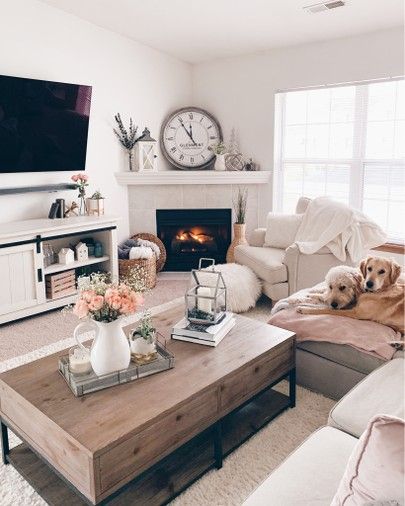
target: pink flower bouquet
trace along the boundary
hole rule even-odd
[[[107,323],[115,320],[122,316],[126,316],[134,313],[143,303],[143,299],[142,295],[136,292],[123,282],[117,283],[116,284],[108,282],[106,274],[94,274],[90,277],[90,281],[86,287],[80,291],[78,299],[72,311],[80,318],[89,317],[97,321]]]

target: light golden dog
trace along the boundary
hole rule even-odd
[[[404,283],[398,283],[398,279],[401,273],[401,268],[395,261],[386,259],[381,257],[369,257],[360,263],[360,269],[364,277],[364,288],[368,291],[359,295],[356,305],[350,309],[339,309],[336,305],[335,309],[299,307],[297,311],[303,314],[311,314],[315,315],[324,314],[343,316],[357,319],[374,321],[388,326],[404,335]]]
[[[321,303],[335,309],[344,309],[353,307],[356,304],[358,296],[363,292],[364,279],[359,269],[342,265],[331,268],[325,276],[325,288],[313,288],[300,297],[296,298],[292,296],[288,297],[289,304],[296,306],[300,306],[300,304],[308,304],[312,305]]]

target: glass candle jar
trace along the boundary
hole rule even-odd
[[[83,349],[78,346],[76,346],[69,349],[69,369],[71,373],[77,375],[81,375],[91,373],[92,369],[90,361],[90,348]]]

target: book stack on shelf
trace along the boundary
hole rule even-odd
[[[172,331],[172,338],[176,340],[180,340],[213,347],[217,346],[235,325],[235,318],[233,312],[225,312],[218,323],[214,325],[207,325],[190,322],[187,318],[184,318],[174,325]]]

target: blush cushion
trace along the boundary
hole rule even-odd
[[[267,217],[267,230],[266,230],[264,247],[280,248],[285,249],[293,244],[299,227],[303,218],[303,214],[282,214],[270,212]]]
[[[370,421],[365,431],[360,438],[350,457],[344,474],[330,506],[361,506],[378,501],[396,501],[402,505],[404,498],[404,435],[405,423],[402,419],[386,415],[375,415]]]

